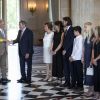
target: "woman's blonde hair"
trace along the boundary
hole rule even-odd
[[[91,22],[87,22],[83,25],[86,26],[87,26],[87,31],[84,31],[83,34],[84,40],[86,38],[90,41],[91,38],[94,32],[93,31],[93,26]]]

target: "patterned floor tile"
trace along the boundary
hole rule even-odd
[[[81,94],[85,93],[82,91],[73,90],[61,87],[57,84],[56,83],[56,86],[54,82],[49,82],[43,81],[44,78],[46,74],[46,67],[44,63],[43,65],[43,53],[42,55],[43,50],[42,47],[35,47],[35,53],[33,58],[32,75],[32,83],[30,84],[25,84],[17,83],[17,81],[15,80],[11,81],[9,84],[4,85],[0,84],[0,100],[96,100],[92,98],[94,97],[88,97],[90,98],[85,97]]]

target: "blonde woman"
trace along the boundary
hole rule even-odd
[[[45,23],[44,27],[45,33],[43,40],[43,52],[44,62],[46,65],[47,70],[45,71],[47,71],[46,76],[47,77],[43,80],[47,81],[51,81],[52,79],[52,48],[53,38],[54,32],[52,30],[52,24],[50,22],[46,22],[48,23]]]
[[[87,66],[88,67],[89,67],[91,63],[92,50],[94,38],[93,29],[92,23],[90,22],[86,22],[84,25],[84,30],[83,34],[84,40],[83,55],[84,67],[84,85],[88,86],[88,91],[84,93],[84,95],[89,96],[91,96],[93,93],[93,78],[92,80],[93,77],[86,75]]]

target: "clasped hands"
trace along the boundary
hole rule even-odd
[[[13,44],[13,40],[4,39],[0,39],[0,42],[6,42],[8,45]],[[29,57],[29,53],[26,53],[25,55],[25,59],[28,59]]]
[[[4,39],[0,39],[0,42],[5,42],[9,45],[14,43],[13,42],[12,40]]]

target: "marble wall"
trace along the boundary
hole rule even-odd
[[[59,18],[61,21],[63,17],[66,16],[71,16],[71,6],[70,8],[71,4],[71,0],[59,0]]]
[[[73,25],[79,25],[83,26],[84,23],[88,21],[93,22],[94,22],[94,16],[95,18],[94,13],[94,0],[82,0],[84,1],[80,0],[72,0],[71,5],[71,18],[72,16]]]
[[[58,1],[60,0],[51,0],[52,8],[52,12],[53,22],[54,22],[59,19],[59,2]]]
[[[62,17],[66,16],[70,16],[72,19],[74,27],[76,25],[81,25],[83,28],[84,23],[88,21],[92,22],[94,25],[94,26],[99,25],[100,25],[100,12],[99,14],[100,8],[100,0],[60,0],[60,6],[61,4],[60,9],[60,17],[62,20]]]
[[[94,20],[94,24],[96,25],[100,25],[100,0],[95,0],[94,5],[94,17],[95,15]]]
[[[62,20],[62,18],[66,16],[70,16],[72,18],[73,24],[74,25],[81,25],[83,28],[84,23],[88,21],[90,21],[95,25],[100,25],[100,12],[99,14],[100,8],[100,0],[51,0],[52,2],[53,15],[53,19],[54,21],[58,19]],[[24,19],[25,20],[28,22],[28,27],[29,27],[34,31],[35,41],[34,43],[37,45],[39,45],[40,44],[39,39],[43,38],[43,33],[44,35],[43,28],[43,24],[47,21],[49,21],[49,14],[45,9],[45,5],[48,0],[35,0],[35,1],[37,4],[36,13],[35,11],[33,15],[30,15],[32,14],[28,11],[27,6],[27,1],[29,0],[21,0],[21,3],[20,8],[21,6],[20,13],[20,19]]]

